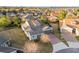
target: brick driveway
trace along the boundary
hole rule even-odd
[[[54,35],[52,34],[47,35],[49,36],[50,42],[53,44],[55,44],[61,41]]]

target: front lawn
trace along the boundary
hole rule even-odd
[[[53,48],[51,43],[49,42],[46,43],[39,40],[40,41],[30,41],[26,42],[24,47],[24,51],[30,53],[52,53],[53,52]]]

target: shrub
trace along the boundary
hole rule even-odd
[[[0,27],[4,27],[10,24],[10,22],[5,16],[1,16],[3,17],[0,17]]]
[[[13,23],[14,25],[19,27],[20,26],[20,22],[19,18],[15,16],[14,18],[13,16]]]
[[[49,40],[49,39],[48,35],[45,34],[41,36],[41,41],[45,43],[51,42]]]
[[[24,47],[24,52],[34,53],[37,52],[39,46],[38,45],[38,44],[33,41],[29,41],[31,42],[27,42]]]
[[[79,36],[74,37],[79,41]]]

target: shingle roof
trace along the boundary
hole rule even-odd
[[[31,35],[43,33],[42,28],[44,27],[41,26],[39,27],[34,27],[32,32],[30,32]]]
[[[31,30],[30,29],[30,34],[33,35],[40,34],[44,32],[43,29],[45,26],[39,19],[28,19],[27,22],[29,23]]]
[[[10,53],[15,51],[20,50],[20,49],[9,47],[0,47],[0,52],[5,53]]]
[[[8,39],[1,36],[0,37],[0,45],[10,40],[8,40]]]
[[[44,26],[43,25],[39,25],[38,27],[37,23],[35,27],[31,21],[28,21],[32,30],[31,32],[30,30],[30,33],[31,35],[43,33],[42,29]]]

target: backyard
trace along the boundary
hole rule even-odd
[[[6,39],[9,39],[11,43],[11,47],[22,48],[23,49],[25,44],[29,43],[30,45],[31,42],[26,36],[22,30],[20,29],[22,28],[18,28],[17,27],[13,28],[1,31],[0,34],[0,36]],[[53,48],[52,50],[52,44],[50,42],[46,43],[43,43],[45,42],[38,40],[40,41],[34,41],[35,44],[36,42],[39,46],[38,45],[39,49],[40,50],[36,51],[36,52],[40,51],[38,52],[52,52]],[[31,48],[33,47],[31,46],[30,46]],[[1,39],[1,38],[0,37],[0,39]],[[32,40],[32,42],[33,42],[33,41]],[[28,47],[28,46],[27,45],[27,47]]]
[[[0,32],[0,36],[2,36],[4,38],[8,38],[10,41],[12,45],[12,47],[22,48],[26,40],[28,40],[25,35],[20,28],[14,28],[12,29],[4,30]]]

